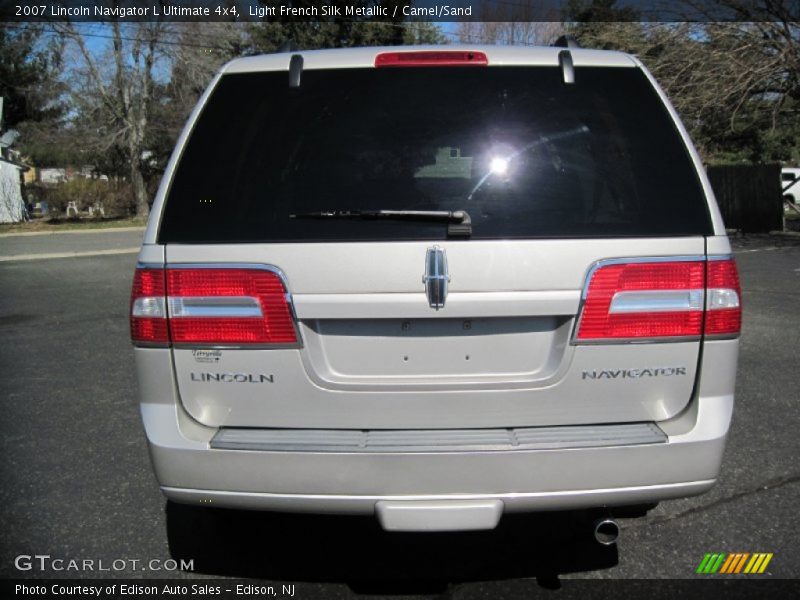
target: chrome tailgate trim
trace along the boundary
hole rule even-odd
[[[210,449],[286,452],[392,453],[537,450],[658,444],[667,442],[667,435],[654,423],[632,423],[603,425],[475,429],[401,430],[294,429],[221,428],[210,442]]]

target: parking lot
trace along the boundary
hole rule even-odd
[[[704,496],[662,503],[644,519],[624,519],[618,547],[602,548],[584,537],[572,517],[543,515],[506,518],[494,532],[416,535],[383,533],[373,519],[230,512],[225,519],[209,521],[203,511],[167,506],[152,475],[138,411],[127,315],[130,286],[136,255],[125,250],[138,242],[141,232],[70,235],[67,243],[48,237],[44,252],[32,237],[0,238],[0,391],[3,403],[0,461],[2,465],[0,571],[2,577],[88,577],[93,573],[15,568],[15,556],[45,554],[66,559],[127,560],[124,567],[103,577],[255,577],[268,581],[295,583],[298,597],[340,598],[363,592],[385,592],[430,595],[445,591],[453,598],[519,597],[533,590],[556,586],[558,578],[691,578],[706,552],[774,552],[766,577],[800,578],[800,522],[796,514],[800,493],[800,256],[800,239],[764,236],[733,240],[743,286],[744,316],[735,417],[719,484]],[[194,572],[145,569],[137,561],[165,560],[173,556],[194,558]],[[68,258],[36,258],[36,254],[73,254]]]

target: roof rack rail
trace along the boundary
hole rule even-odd
[[[301,78],[304,65],[304,60],[301,54],[293,54],[290,59],[289,68],[289,88],[300,88]]]
[[[570,50],[581,48],[575,38],[569,35],[560,35],[551,46],[565,48],[558,53],[558,60],[562,73],[563,84],[575,84],[575,72],[573,60]]]
[[[561,50],[558,55],[559,65],[562,71],[562,77],[565,84],[575,84],[575,71],[572,56],[569,50]]]
[[[556,47],[562,47],[570,49],[579,49],[580,45],[574,37],[570,35],[561,35],[550,45]]]

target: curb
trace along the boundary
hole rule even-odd
[[[773,237],[781,237],[793,239],[800,239],[800,231],[793,231],[777,230],[761,233],[742,233],[741,231],[734,229],[726,229],[726,234],[731,240],[751,238],[759,238],[763,239]]]
[[[61,231],[53,230],[34,232],[18,232],[4,233],[0,234],[0,238],[15,237],[24,237],[42,235],[78,234],[94,234],[110,232],[139,231],[143,231],[147,228],[144,226],[133,226],[131,227],[101,228],[87,229],[74,229]]]
[[[140,250],[139,246],[131,248],[111,249],[106,250],[54,253],[32,254],[18,255],[0,256],[0,263],[37,260],[46,260],[70,258],[76,258],[100,256],[128,254],[137,254]]]

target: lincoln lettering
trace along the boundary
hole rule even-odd
[[[215,373],[207,372],[199,373],[191,372],[191,380],[197,382],[211,382],[234,383],[273,383],[274,379],[274,375],[242,373]]]
[[[664,377],[686,375],[686,367],[667,367],[665,368],[624,369],[608,370],[595,370],[582,372],[582,379],[637,379],[645,377]]]

